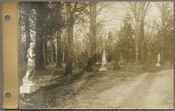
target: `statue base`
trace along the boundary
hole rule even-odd
[[[32,81],[25,78],[23,80],[23,84],[24,85],[20,86],[20,94],[29,93],[27,94],[34,92],[40,88],[39,85],[33,83]]]
[[[156,66],[161,66],[160,63],[157,63]]]
[[[105,71],[107,71],[107,68],[105,67],[101,67],[99,70],[100,72]]]

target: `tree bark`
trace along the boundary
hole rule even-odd
[[[72,73],[72,69],[73,55],[73,26],[74,22],[73,13],[71,10],[71,4],[72,3],[68,2],[66,4],[67,15],[68,13],[67,17],[68,15],[67,20],[67,26],[68,36],[67,34],[68,42],[67,55],[66,64],[65,75],[73,74]]]
[[[139,55],[138,44],[139,46],[138,41],[138,33],[139,35],[138,27],[139,23],[137,19],[136,21],[135,32],[135,61],[137,64],[139,59]]]
[[[58,29],[58,33],[57,37],[58,35],[57,40],[57,67],[62,67],[62,49],[61,44],[62,46],[61,41],[61,31],[62,30]]]
[[[57,33],[57,67],[62,67],[62,49],[61,44],[62,46],[61,41],[61,29],[60,24],[61,26],[61,3],[58,3],[58,15],[59,25]]]
[[[51,64],[55,63],[54,62],[54,46],[53,39],[52,37],[51,44]]]
[[[55,44],[53,47],[53,63],[56,63],[56,53]]]
[[[36,46],[35,50],[36,49],[35,53],[36,51],[36,61],[35,59],[36,63],[36,68],[35,66],[36,70],[40,70],[44,69],[44,63],[43,50],[43,37],[41,35],[37,34]]]
[[[38,70],[43,70],[44,68],[44,63],[43,48],[43,37],[42,32],[43,34],[43,29],[44,25],[43,27],[44,21],[45,19],[47,14],[45,13],[46,9],[46,3],[41,4],[43,5],[39,4],[36,3],[36,7],[38,15],[37,14],[36,21],[36,29],[37,27],[36,31],[37,29],[36,34],[36,46],[35,48],[36,58],[35,62],[36,60],[36,65],[35,69]]]
[[[29,48],[30,38],[29,22],[29,17],[31,13],[29,13],[31,12],[27,13],[26,9],[23,8],[31,8],[31,5],[29,4],[27,5],[23,3],[20,3],[19,8],[20,18],[18,19],[20,19],[19,23],[20,25],[18,26],[21,26],[19,30],[21,32],[19,32],[20,34],[18,42],[19,40],[19,51],[20,49],[19,54],[20,55],[19,62],[21,64],[25,63],[23,62],[27,63],[27,49]],[[22,36],[23,38],[22,32],[24,35],[24,32],[26,36],[25,37],[26,41],[24,43],[22,40]],[[22,28],[23,27],[26,29],[22,30]]]
[[[162,8],[161,12],[163,13],[161,13],[162,19],[162,35],[163,45],[166,46],[166,42],[165,44],[166,39],[165,36],[166,38],[165,32],[166,28],[165,27],[165,23],[166,17],[165,19],[166,15],[166,9],[167,11],[166,3],[163,2],[162,4]],[[161,63],[164,63],[166,55],[166,51],[164,47],[163,47],[162,51],[160,52],[162,52],[161,57]]]
[[[144,21],[146,14],[147,10],[148,11],[150,4],[150,2],[132,2],[128,3],[130,4],[130,9],[134,15],[135,23],[135,62],[138,63],[139,61],[139,59],[143,62],[145,58],[144,57],[145,53],[144,55]]]
[[[96,64],[96,2],[90,2],[90,36],[91,50],[91,63],[92,65]]]
[[[47,54],[47,38],[48,40],[47,34],[44,39],[44,65],[47,66],[48,65]]]
[[[144,43],[145,45],[144,40],[144,18],[142,18],[140,24],[140,39],[139,37],[140,42],[139,40],[140,46],[140,55],[141,63],[144,63],[145,59],[145,50]]]

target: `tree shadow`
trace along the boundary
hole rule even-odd
[[[116,76],[117,77],[121,80],[119,81],[128,81],[127,78],[131,78],[131,79],[143,73],[144,72],[150,72],[146,70],[140,71],[131,71],[128,72],[124,71],[118,71],[100,72],[86,72],[85,70],[81,70],[81,71],[73,75],[69,75],[67,76],[63,75],[59,77],[52,80],[53,81],[55,81],[55,83],[51,85],[42,87],[37,91],[27,96],[24,101],[25,101],[28,99],[27,103],[31,103],[33,104],[32,108],[36,107],[37,108],[45,108],[58,107],[64,102],[74,97],[82,91],[86,89],[88,89],[88,87],[93,87],[94,83],[102,83],[107,82],[104,80],[100,78],[108,78],[108,80],[113,79],[117,80]],[[111,84],[108,86],[104,86],[101,90],[100,88],[101,91],[109,89],[113,87],[115,87]],[[31,109],[31,105],[26,105],[28,104],[21,106],[27,108]],[[166,70],[164,69],[159,67],[159,70],[155,70],[154,72],[157,72],[161,70]],[[80,81],[80,84],[77,88],[76,84],[79,84]]]

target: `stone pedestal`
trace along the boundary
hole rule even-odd
[[[99,70],[100,72],[105,71],[107,71],[107,68],[105,67],[101,67]]]
[[[24,80],[23,78],[23,84],[24,85],[20,86],[20,94],[24,94],[25,93],[29,94],[33,92],[34,92],[40,88],[38,84],[34,84],[33,82],[29,80]]]
[[[160,65],[159,61],[156,65],[156,66],[160,66]]]

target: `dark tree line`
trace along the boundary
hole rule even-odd
[[[25,46],[24,48],[20,47],[21,49],[19,50],[24,50],[25,54],[19,54],[23,56],[20,60],[24,59],[26,61],[26,51],[28,47],[30,42],[32,42],[32,41],[36,43],[35,50],[36,56],[35,65],[35,69],[37,70],[41,70],[45,68],[43,67],[51,63],[57,63],[57,68],[62,67],[62,62],[63,62],[67,63],[66,64],[65,74],[67,75],[72,73],[73,56],[73,37],[74,25],[77,20],[83,18],[79,18],[79,14],[80,15],[84,13],[88,13],[90,10],[90,19],[91,23],[90,30],[91,35],[90,39],[94,39],[93,38],[92,36],[96,36],[96,32],[94,32],[95,22],[95,17],[94,12],[96,8],[92,8],[92,3],[87,2],[46,2],[42,3],[20,3],[20,20],[21,18],[20,24],[21,28],[25,28],[20,32],[25,34],[18,38],[21,39],[27,39],[23,41],[19,40],[23,43],[21,45]],[[95,61],[95,51],[93,51],[91,61]],[[95,44],[95,40],[91,40],[91,44],[92,42],[94,47],[90,48],[94,50]],[[64,35],[62,30],[66,30],[66,34]],[[63,34],[65,37],[63,42]],[[63,61],[63,57],[64,57],[64,61]]]
[[[72,74],[74,67],[76,67],[84,69],[88,69],[97,63],[101,61],[102,50],[106,49],[107,55],[106,53],[108,62],[114,61],[116,65],[121,59],[126,62],[135,62],[137,63],[148,64],[144,61],[156,62],[156,57],[158,52],[161,52],[162,63],[168,61],[172,61],[173,55],[173,20],[172,7],[168,2],[156,3],[155,6],[157,6],[160,12],[160,22],[153,21],[153,23],[146,23],[145,18],[149,11],[150,6],[151,8],[150,2],[132,2],[124,3],[124,5],[128,10],[122,21],[122,26],[116,32],[110,31],[105,35],[103,28],[106,19],[101,19],[99,20],[98,16],[104,8],[110,7],[110,3],[104,2],[44,2],[40,3],[20,3],[19,8],[19,27],[20,31],[19,42],[19,62],[21,65],[26,63],[27,59],[26,57],[30,42],[35,42],[35,52],[36,56],[35,61],[35,70],[43,70],[49,65],[56,64],[56,68],[65,68],[65,75]]]

